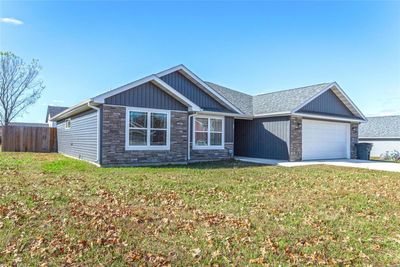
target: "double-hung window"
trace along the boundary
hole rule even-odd
[[[224,149],[224,121],[223,117],[194,117],[194,125],[193,130],[194,128],[193,139],[193,149]]]
[[[133,109],[127,108],[126,129],[126,150],[169,150],[170,124],[170,115],[169,111],[140,109]]]

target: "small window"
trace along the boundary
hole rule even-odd
[[[215,117],[194,117],[194,137],[193,144],[194,149],[224,149],[224,132],[223,130],[224,126],[224,122],[223,118]]]
[[[71,127],[71,119],[66,119],[65,122],[65,129],[70,129]]]
[[[162,150],[169,149],[169,111],[149,110],[141,110],[127,109],[127,137],[126,150],[155,150],[159,149]]]

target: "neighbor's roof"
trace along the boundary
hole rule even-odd
[[[49,116],[51,118],[65,110],[69,108],[67,107],[55,106],[51,106],[49,105],[47,109],[46,120],[47,123],[48,121]]]
[[[372,117],[368,117],[368,122],[366,123],[360,124],[359,131],[359,137],[391,138],[400,138],[400,115],[396,116],[388,116]]]
[[[325,83],[275,92],[268,93],[252,96],[224,87],[213,83],[207,82],[207,84],[217,91],[246,114],[253,115],[289,112],[298,107],[312,97],[324,90],[330,83]]]

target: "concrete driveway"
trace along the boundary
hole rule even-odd
[[[322,164],[329,165],[347,167],[361,168],[375,170],[387,171],[396,172],[400,172],[400,163],[395,163],[380,161],[370,161],[364,160],[346,159],[324,160],[294,162],[266,159],[257,158],[239,157],[235,157],[235,159],[242,161],[256,163],[261,164],[282,166],[287,167],[293,167]]]

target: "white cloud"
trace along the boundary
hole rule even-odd
[[[0,22],[9,24],[18,25],[22,25],[23,23],[23,21],[13,18],[0,18]]]

